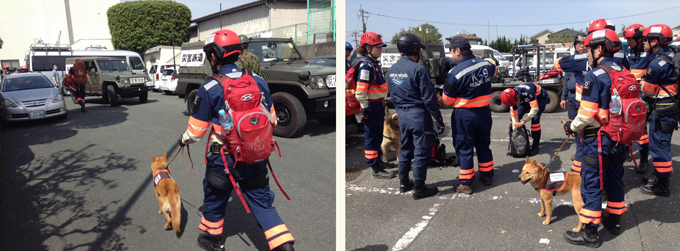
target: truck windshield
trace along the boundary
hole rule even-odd
[[[101,71],[124,70],[129,70],[129,68],[126,63],[125,60],[97,60],[98,67],[99,67]]]
[[[302,58],[294,46],[290,41],[266,41],[262,42],[251,42],[249,46],[249,50],[253,53],[259,58],[260,62],[281,61],[301,60]]]

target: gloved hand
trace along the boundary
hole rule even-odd
[[[572,121],[570,120],[566,121],[563,125],[564,125],[564,130],[566,135],[574,135],[575,133],[575,132],[571,130],[571,125]]]
[[[362,122],[366,122],[369,118],[370,112],[368,108],[362,108]]]
[[[444,133],[445,129],[445,125],[443,121],[438,121],[437,124],[437,126],[439,129],[437,133],[438,135],[442,135]]]
[[[181,136],[180,136],[178,144],[180,147],[183,147],[187,145],[182,142],[183,137]]]

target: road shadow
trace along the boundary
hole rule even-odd
[[[140,105],[148,103],[151,103],[160,102],[156,99],[152,99],[152,97],[148,98],[146,103],[142,103],[140,102],[138,97],[133,97],[129,98],[124,98],[120,99],[120,97],[117,101],[119,105],[114,107],[117,107],[122,105],[129,106],[133,106]],[[105,105],[109,105],[110,103],[105,101],[101,98],[90,98],[86,99],[86,109],[88,103],[95,104]]]
[[[390,248],[386,245],[382,244],[377,244],[379,245],[370,245],[365,247],[352,250],[353,251],[386,251]]]
[[[137,161],[111,151],[99,156],[87,153],[87,149],[96,145],[89,145],[75,150],[69,149],[58,151],[48,156],[37,157],[25,165],[19,166],[9,163],[4,165],[3,190],[2,204],[0,210],[3,219],[0,223],[0,236],[5,250],[46,250],[50,247],[61,244],[63,250],[72,250],[87,247],[91,249],[121,250],[126,249],[121,236],[112,231],[106,232],[110,225],[122,226],[129,231],[138,231],[141,235],[147,230],[142,226],[134,225],[128,217],[118,218],[114,217],[115,211],[110,207],[118,207],[122,200],[114,200],[107,203],[100,202],[99,195],[92,196],[90,190],[114,189],[120,185],[115,180],[105,178],[109,172],[126,172],[135,170]],[[106,235],[106,241],[95,243],[81,236],[99,236]]]

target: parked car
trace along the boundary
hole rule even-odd
[[[174,94],[176,91],[178,81],[179,80],[172,75],[175,73],[175,69],[168,67],[169,68],[165,68],[163,73],[160,78],[158,82],[158,89],[162,91],[166,94]]]
[[[315,65],[328,66],[336,67],[336,57],[334,56],[320,56],[318,57],[311,58],[306,60],[307,63]]]
[[[42,74],[38,72],[36,73],[25,73],[8,75],[2,80],[0,91],[0,116],[3,121],[12,121],[33,120],[54,117],[66,118],[67,112],[64,99],[60,92],[49,79]]]
[[[173,64],[169,63],[165,63],[165,64],[153,64],[149,71],[149,82],[147,82],[147,85],[153,85],[154,87],[154,91],[159,91],[159,88],[160,78],[164,73],[166,71],[164,71],[166,67],[172,67]]]

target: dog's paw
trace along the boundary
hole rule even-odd
[[[543,225],[549,225],[550,224],[550,220],[545,220],[543,223]]]
[[[158,213],[161,214],[162,214],[162,210],[159,210]]]
[[[169,223],[167,223],[164,227],[165,230],[169,230],[172,229],[171,224]]]
[[[538,215],[540,217],[544,217],[545,215],[545,213],[543,212],[539,212]]]

